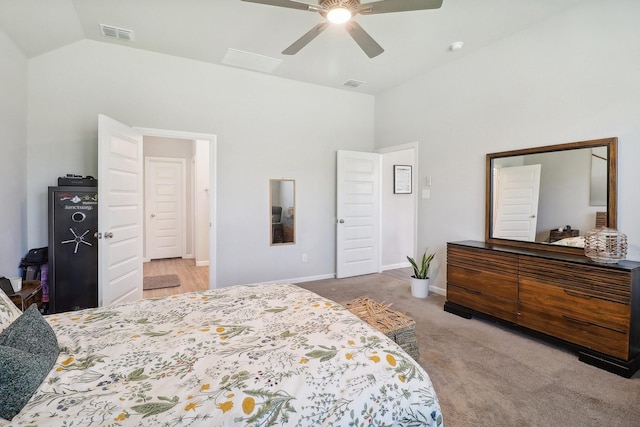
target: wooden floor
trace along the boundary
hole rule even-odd
[[[209,266],[197,267],[194,259],[171,258],[171,259],[152,260],[143,264],[143,275],[146,277],[160,275],[177,274],[180,279],[181,286],[176,287],[147,290],[143,291],[143,298],[152,298],[208,289],[209,285],[209,280],[208,276]]]

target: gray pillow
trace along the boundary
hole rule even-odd
[[[39,312],[37,307],[34,303],[19,317],[0,334],[0,397],[0,417],[10,421],[26,404],[52,368],[59,354],[58,343],[54,332]]]

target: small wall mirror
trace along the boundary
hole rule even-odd
[[[616,205],[617,195],[617,138],[610,138],[487,154],[486,242],[497,243],[521,247],[540,248],[562,252],[582,252],[582,247],[571,247],[579,244],[586,232],[598,226],[616,227],[617,219]]]
[[[270,179],[270,212],[271,224],[270,245],[295,244],[295,180],[285,179]]]

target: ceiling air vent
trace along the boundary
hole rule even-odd
[[[351,79],[344,82],[344,86],[356,88],[365,83],[364,81],[354,80],[355,79]]]
[[[228,48],[227,51],[222,59],[221,63],[227,65],[244,68],[265,73],[272,73],[280,64],[282,60],[261,55],[230,48]]]
[[[105,37],[113,38],[121,40],[130,41],[134,41],[134,34],[133,30],[126,29],[108,25],[100,24],[101,34]]]

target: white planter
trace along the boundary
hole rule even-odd
[[[425,279],[418,279],[411,277],[410,279],[412,296],[419,298],[426,298],[429,293],[429,278]]]

